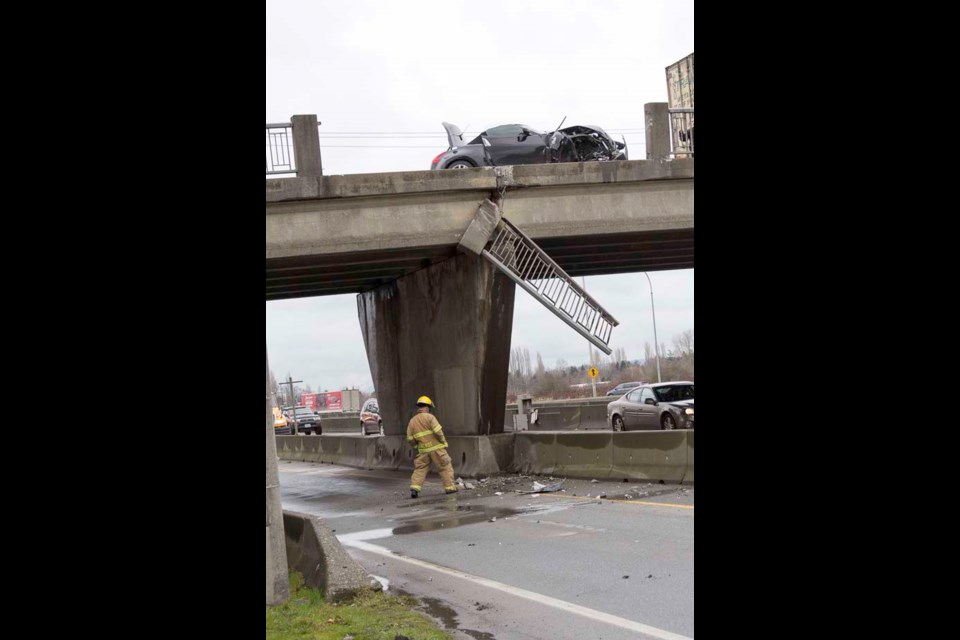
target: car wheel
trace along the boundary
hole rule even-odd
[[[384,436],[385,434],[384,429],[382,423],[382,421],[380,421],[379,424],[379,434],[380,436]]]
[[[668,413],[664,413],[661,419],[661,426],[662,430],[674,430],[677,428],[676,423],[672,415]]]
[[[461,159],[457,159],[447,166],[447,169],[459,169],[472,168],[475,166],[470,161]]]
[[[622,419],[619,415],[615,415],[612,421],[613,431],[617,432],[624,431],[624,424]]]

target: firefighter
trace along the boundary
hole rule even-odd
[[[417,399],[417,412],[408,423],[407,432],[407,439],[411,446],[418,446],[418,454],[414,461],[414,470],[411,480],[411,498],[418,498],[432,461],[438,465],[441,479],[444,485],[445,492],[449,494],[458,492],[455,484],[451,458],[445,450],[448,446],[440,424],[431,412],[436,407],[429,397],[422,396]]]

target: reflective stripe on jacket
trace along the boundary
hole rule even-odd
[[[412,445],[416,444],[420,454],[428,453],[448,446],[440,425],[435,416],[427,412],[417,413],[410,421],[407,428],[407,440]]]

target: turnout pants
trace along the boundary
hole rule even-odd
[[[430,466],[431,461],[435,462],[439,469],[439,473],[445,490],[449,492],[458,490],[454,483],[454,476],[452,466],[452,461],[445,448],[418,455],[414,461],[414,471],[412,475],[410,488],[417,491],[422,491],[422,486],[427,476]]]

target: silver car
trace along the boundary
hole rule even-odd
[[[607,422],[613,431],[694,429],[694,383],[689,381],[676,381],[641,385],[622,397],[608,404],[607,411]]]

